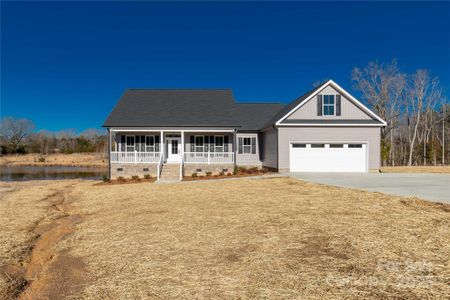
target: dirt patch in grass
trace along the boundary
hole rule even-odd
[[[340,298],[355,299],[421,298],[444,299],[450,292],[447,279],[450,253],[450,214],[446,206],[420,200],[321,185],[286,178],[256,179],[220,181],[188,182],[181,184],[149,185],[96,185],[92,183],[80,182],[74,185],[70,198],[74,200],[67,210],[72,215],[80,215],[83,219],[74,232],[58,242],[59,254],[69,250],[70,257],[60,259],[71,265],[71,258],[84,262],[78,268],[88,279],[77,287],[59,286],[64,291],[69,291],[72,298],[99,299],[133,299],[152,298],[169,299],[191,298],[235,299],[239,298],[312,299]],[[55,264],[53,274],[66,267]],[[24,192],[20,188],[7,194],[12,195]],[[49,277],[49,282],[59,281]]]
[[[58,247],[58,243],[69,236],[75,229],[75,225],[81,221],[81,216],[68,214],[66,210],[70,205],[66,198],[71,186],[63,183],[53,184],[45,183],[46,192],[39,194],[39,185],[28,184],[18,185],[18,195],[13,194],[0,201],[0,205],[7,213],[11,214],[5,223],[6,227],[0,230],[0,237],[7,242],[1,247],[1,254],[4,259],[0,267],[0,299],[9,299],[13,298],[26,299],[50,299],[63,298],[70,295],[80,284],[85,278],[82,274],[84,270],[82,261],[70,255],[67,250],[61,251]],[[16,196],[24,196],[21,192],[30,197],[33,203],[25,200],[25,204],[30,204],[38,215],[30,217],[20,211],[15,212],[13,207],[20,205],[21,199]],[[23,230],[26,231],[27,238],[16,242],[14,235]],[[15,241],[21,249],[14,254]],[[25,192],[25,187],[35,192],[29,194]]]
[[[381,170],[382,173],[450,173],[450,166],[448,165],[446,166],[414,166],[408,167],[408,166],[386,167],[382,167]]]

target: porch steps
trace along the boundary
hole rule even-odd
[[[166,163],[162,165],[162,167],[161,174],[159,180],[160,183],[169,182],[176,182],[180,181],[180,170],[181,164],[170,164]]]

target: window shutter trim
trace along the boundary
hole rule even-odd
[[[214,152],[215,151],[214,144],[214,136],[209,136],[209,146],[210,152]]]
[[[160,136],[158,135],[156,136],[155,137],[155,150],[156,152],[160,152]]]
[[[322,95],[318,95],[317,98],[317,116],[322,116]]]
[[[238,153],[241,154],[242,154],[243,139],[244,138],[240,137],[238,139]]]
[[[120,151],[124,152],[125,150],[125,144],[126,142],[125,138],[127,138],[123,135],[121,135],[120,138]]]
[[[336,95],[336,116],[341,116],[341,95]]]
[[[228,152],[229,144],[228,146],[229,140],[229,139],[228,135],[225,135],[224,138],[224,152]]]
[[[252,154],[256,154],[256,139],[257,138],[253,137],[251,139],[251,150]]]

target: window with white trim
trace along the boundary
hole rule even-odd
[[[214,140],[215,152],[224,152],[224,136],[222,135],[216,135],[215,137],[214,135]]]
[[[204,136],[196,135],[195,138],[195,152],[204,152]]]
[[[153,135],[147,135],[149,136],[145,136],[145,152],[155,152],[155,136]]]
[[[129,152],[134,152],[135,150],[135,136],[133,136],[127,135],[126,138],[126,151]]]
[[[323,115],[326,116],[334,116],[335,114],[335,96],[333,95],[323,95]]]
[[[256,154],[256,137],[252,137],[246,136],[248,137],[243,136],[245,137],[238,137],[238,154]]]

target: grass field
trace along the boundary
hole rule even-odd
[[[410,167],[406,166],[384,167],[380,168],[383,173],[450,173],[450,165],[445,165],[447,166],[412,166]]]
[[[108,162],[107,158],[105,154],[97,153],[75,153],[71,154],[52,154],[44,155],[36,154],[14,155],[6,155],[0,156],[0,166],[91,166],[106,167]]]
[[[308,183],[286,178],[270,178],[221,181],[204,181],[175,184],[153,184],[147,183],[105,186],[86,181],[37,182],[1,184],[2,196],[0,203],[0,257],[6,266],[19,268],[22,259],[24,267],[23,273],[31,283],[21,295],[22,300],[44,295],[51,296],[57,291],[60,298],[111,299],[181,299],[238,299],[256,298],[287,299],[363,298],[367,299],[444,298],[450,293],[448,282],[450,260],[450,206],[418,200]],[[20,289],[20,277],[4,272],[0,287],[10,294]],[[29,252],[32,243],[36,246]]]

